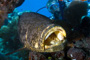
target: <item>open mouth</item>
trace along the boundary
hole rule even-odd
[[[60,48],[60,45],[65,42],[66,32],[65,33],[64,29],[60,29],[62,28],[54,30],[51,29],[50,33],[47,34],[44,41],[44,48],[47,52],[49,50],[50,52],[50,50],[54,51],[56,48],[59,52]],[[54,50],[54,48],[55,48],[55,49]]]

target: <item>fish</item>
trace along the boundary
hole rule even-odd
[[[28,13],[23,13],[20,18],[18,24],[18,28],[20,40],[23,45],[26,46],[26,49],[37,52],[54,52],[59,51],[64,49],[64,44],[66,40],[65,38],[66,36],[66,32],[61,26],[51,23],[51,20],[45,16],[42,15],[34,12],[26,12]]]

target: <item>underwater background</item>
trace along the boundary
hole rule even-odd
[[[25,2],[19,7],[17,7],[17,10],[21,12],[24,11],[30,11],[35,12],[39,9],[46,6],[46,2],[47,4],[48,0],[25,0]],[[51,13],[46,9],[48,8],[44,8],[37,13],[39,13],[48,17],[50,17]]]
[[[8,14],[8,19],[5,19],[4,24],[1,28],[0,31],[0,60],[28,60],[28,55],[29,51],[25,50],[21,50],[23,51],[21,53],[20,51],[15,53],[8,56],[5,56],[5,54],[12,52],[20,48],[22,48],[22,45],[21,45],[19,40],[18,37],[17,27],[19,16],[22,15],[23,12],[35,12],[39,9],[46,6],[46,4],[48,0],[25,0],[21,5],[13,10],[13,12]],[[46,9],[48,8],[44,8],[42,9],[37,13],[39,13],[48,17],[50,17],[51,13]]]
[[[45,16],[51,19],[52,19],[52,15],[54,14],[50,13],[52,12],[48,10],[46,6],[46,5],[48,1],[49,0],[25,0],[22,4],[14,9],[13,12],[9,13],[8,14],[8,19],[6,19],[5,18],[4,23],[0,30],[0,60],[28,60],[29,56],[29,52],[31,51],[24,49],[20,51],[15,51],[18,49],[23,47],[23,46],[20,41],[19,39],[18,32],[17,27],[18,29],[17,25],[18,27],[18,21],[20,16],[25,12],[36,12]],[[89,42],[87,41],[82,40],[84,41],[79,44],[80,41],[78,41],[75,43],[75,47],[79,47],[79,49],[82,49],[81,45],[84,44],[86,45],[84,46],[87,50],[87,48],[90,49],[90,48],[86,46],[87,43],[89,47],[90,44],[85,42]],[[85,57],[82,57],[84,58],[83,59],[87,56],[88,56],[86,60],[89,60],[90,58],[90,54],[85,55],[82,53],[82,50],[78,51],[81,53],[80,54]],[[90,17],[90,9],[88,9],[87,12],[88,12],[87,15],[83,16],[85,17],[86,16]],[[77,49],[72,48],[71,51],[73,50],[77,51],[79,50]],[[89,31],[90,29],[90,23],[89,26],[87,26],[89,30],[87,30],[87,27],[86,30]],[[88,7],[90,4],[89,5],[90,2],[89,1],[85,1],[88,3]],[[48,57],[48,60],[52,59],[50,58],[52,57]],[[88,49],[87,51],[85,50],[86,53],[85,54],[88,53]],[[43,9],[39,10],[40,8],[44,7]],[[64,60],[62,58],[64,57],[61,57],[61,60]],[[87,40],[88,39],[89,41],[90,38],[85,39]],[[13,50],[15,53],[12,54]],[[69,4],[67,1],[67,6]],[[73,45],[72,43],[70,46]],[[59,52],[63,54],[62,55],[64,54],[61,52]],[[71,1],[72,0],[68,1],[71,2]],[[78,30],[77,27],[76,30]],[[71,52],[72,54],[74,53],[72,52]],[[69,52],[68,55],[70,52],[69,50]],[[55,59],[58,60],[60,59]],[[83,27],[82,29],[84,29]],[[56,56],[55,58],[57,58]],[[83,17],[82,18],[83,20]]]

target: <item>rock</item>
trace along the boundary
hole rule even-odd
[[[43,54],[36,52],[29,52],[29,60],[46,60],[46,58]]]
[[[84,60],[85,59],[85,55],[83,51],[83,50],[75,48],[70,48],[68,52],[67,53],[68,58],[69,57],[73,60],[73,59],[78,60]]]
[[[60,60],[62,60],[64,56],[64,51],[60,51],[58,52],[53,52],[51,53],[52,57],[56,58],[58,60],[62,59]]]

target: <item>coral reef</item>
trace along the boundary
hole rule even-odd
[[[46,57],[42,54],[35,52],[29,52],[29,60],[35,60],[33,59],[40,60],[46,60]]]
[[[19,0],[14,0],[16,1],[12,0],[13,1],[9,0],[1,0],[0,3],[0,22],[1,26],[3,23],[5,24],[1,27],[0,32],[0,60],[29,60],[27,59],[32,60],[30,59],[36,60],[34,59],[41,60],[90,60],[90,18],[88,17],[83,17],[85,18],[81,19],[82,16],[87,14],[87,3],[79,2],[74,2],[74,3],[72,2],[68,8],[66,8],[64,17],[65,17],[66,20],[59,22],[53,22],[55,23],[62,26],[66,30],[67,34],[67,38],[66,38],[67,40],[63,49],[64,50],[61,50],[57,52],[42,52],[44,53],[38,52],[34,52],[30,50],[23,49],[22,51],[19,51],[10,55],[4,55],[8,53],[16,50],[23,47],[23,45],[22,45],[20,40],[19,37],[18,33],[21,33],[18,30],[18,22],[19,18],[23,13],[24,12],[19,12],[16,10],[13,11],[14,7],[15,9],[15,6],[20,6],[24,0],[19,4],[18,5]],[[31,37],[33,36],[32,40],[33,39],[37,38],[35,34],[33,35],[35,36],[31,35]],[[3,18],[7,18],[9,18],[5,20],[7,20],[7,23],[5,23],[4,22],[5,19]],[[40,17],[37,19],[39,20],[42,18]],[[9,13],[11,14],[8,14],[8,17],[7,17],[7,13]],[[22,27],[22,25],[26,27],[25,25],[21,24]],[[49,18],[48,18],[45,20],[49,20]],[[24,21],[26,22],[24,23],[30,23],[28,22]],[[10,13],[12,11],[14,12],[12,13]],[[39,31],[39,29],[37,28],[38,30],[37,31]],[[24,18],[20,19],[23,20],[23,19]],[[45,23],[44,20],[43,23]],[[40,40],[39,43],[41,43]],[[57,48],[62,48],[60,47],[59,47]],[[7,7],[5,6],[8,5]],[[34,15],[33,18],[35,17]],[[40,24],[36,25],[37,26]],[[34,32],[37,33],[36,31]],[[32,34],[34,33],[33,31]],[[34,47],[34,42],[33,45]],[[83,6],[83,10],[82,8]],[[77,7],[77,11],[76,9]],[[26,17],[25,19],[27,19]],[[35,20],[34,22],[36,22]],[[70,22],[70,26],[69,24]],[[33,25],[29,25],[31,26]],[[32,27],[28,27],[30,28]],[[47,25],[47,22],[46,23]],[[75,28],[72,28],[73,27]]]
[[[87,15],[88,4],[85,2],[78,1],[75,1],[71,2],[71,4],[67,7],[65,8],[64,13],[64,17],[65,21],[66,21],[73,27],[75,27],[79,25],[81,21],[81,17]]]
[[[22,15],[23,12],[19,12],[15,9],[13,12],[13,13],[8,14],[8,20],[7,18],[8,23],[7,24],[3,23],[6,24],[2,26],[0,30],[0,53],[1,53],[0,60],[4,59],[2,58],[1,57],[2,55],[5,59],[12,60],[17,60],[21,59],[22,60],[26,59],[26,57],[24,57],[26,53],[27,57],[28,57],[28,53],[27,55],[28,51],[26,50],[24,50],[13,54],[9,56],[5,56],[5,54],[9,53],[23,47],[23,46],[20,42],[18,34],[18,29],[17,28],[18,22],[20,15]]]
[[[73,59],[78,60],[84,60],[85,56],[84,51],[83,51],[80,49],[74,48],[70,48],[67,54],[68,57],[72,59],[70,60],[75,60]]]
[[[23,0],[0,0],[0,28],[2,26],[4,21],[6,18],[8,13],[11,13],[14,9],[14,8],[19,6],[25,1]]]

